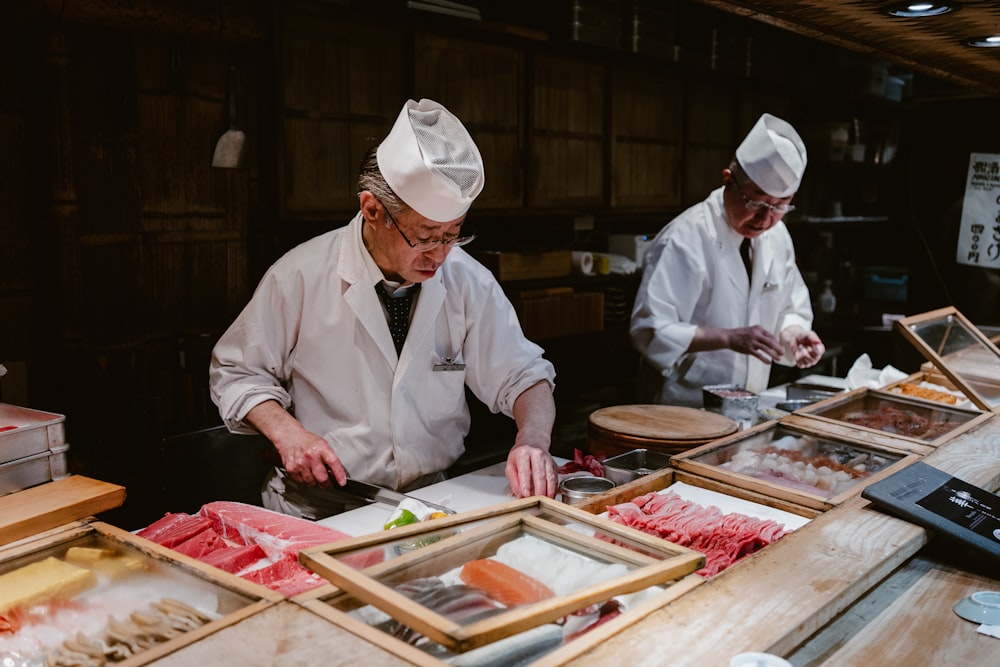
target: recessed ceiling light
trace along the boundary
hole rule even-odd
[[[882,11],[889,15],[904,18],[917,18],[940,15],[960,10],[960,5],[955,2],[907,2],[905,3],[898,3],[884,8]]]
[[[967,45],[979,47],[1000,47],[1000,35],[993,35],[979,38],[971,39],[965,42]]]

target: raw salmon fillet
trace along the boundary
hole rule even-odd
[[[461,570],[460,577],[467,585],[483,590],[491,598],[509,607],[528,604],[553,597],[554,593],[548,586],[522,572],[494,559],[481,559],[467,562]]]

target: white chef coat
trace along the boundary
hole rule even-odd
[[[307,429],[323,436],[338,455],[350,477],[397,489],[417,479],[448,468],[464,452],[463,439],[470,427],[465,385],[493,411],[511,416],[515,398],[542,379],[554,385],[554,366],[542,357],[543,350],[523,336],[514,309],[491,273],[459,247],[453,249],[434,277],[422,284],[405,343],[398,358],[376,288],[383,276],[362,242],[363,219],[360,212],[348,226],[323,234],[291,250],[267,271],[249,303],[215,346],[210,372],[211,393],[228,428],[234,432],[255,432],[243,419],[253,407],[272,398],[291,411]],[[454,370],[434,370],[435,365],[450,365]]]
[[[738,250],[743,237],[728,224],[723,204],[723,190],[720,186],[703,201],[687,209],[660,231],[644,254],[644,270],[631,318],[630,335],[642,358],[638,388],[640,401],[645,402],[702,407],[701,387],[716,384],[736,384],[756,393],[767,389],[770,366],[753,357],[727,349],[694,353],[686,353],[698,327],[736,328],[760,325],[777,336],[788,326],[799,325],[809,331],[813,318],[808,290],[796,265],[791,235],[782,221],[753,240],[752,282],[748,278]],[[787,350],[782,364],[795,364]]]

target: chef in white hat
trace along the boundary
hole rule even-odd
[[[264,485],[265,507],[316,520],[360,503],[337,490],[348,477],[403,491],[439,480],[462,453],[470,424],[467,388],[492,411],[512,416],[517,429],[505,470],[514,495],[556,495],[557,469],[548,451],[555,412],[553,397],[554,369],[538,346],[524,338],[512,306],[492,274],[461,248],[474,239],[465,217],[484,184],[484,169],[479,150],[461,121],[436,101],[407,101],[386,138],[364,158],[358,180],[359,212],[348,225],[313,238],[288,252],[268,270],[248,304],[215,346],[210,371],[211,394],[231,432],[263,433],[274,445],[282,461]]]
[[[660,231],[644,255],[644,269],[630,323],[630,336],[641,355],[639,401],[702,407],[702,386],[733,383],[756,393],[767,388],[772,363],[809,367],[819,362],[826,348],[811,327],[813,318],[808,290],[796,265],[793,243],[782,218],[789,212],[807,165],[807,149],[795,129],[785,121],[765,112],[737,148],[730,165],[722,171],[722,186],[710,193],[706,199],[687,209]]]

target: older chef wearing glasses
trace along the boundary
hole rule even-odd
[[[465,226],[466,213],[484,185],[484,168],[478,148],[461,122],[438,102],[408,100],[387,137],[364,158],[358,181],[360,211],[347,226],[325,233],[291,250],[268,270],[249,303],[214,348],[210,371],[211,394],[231,432],[262,433],[275,445],[284,465],[273,470],[262,491],[265,507],[315,520],[358,504],[336,490],[348,477],[403,491],[444,478],[442,473],[461,456],[470,424],[466,387],[492,411],[512,416],[518,429],[505,469],[511,489],[517,496],[556,495],[556,466],[548,451],[554,418],[554,368],[522,333],[513,309],[493,275],[461,248],[474,239]]]
[[[806,148],[792,125],[770,114],[763,114],[737,149],[729,167],[722,170],[722,186],[678,216],[659,232],[644,256],[644,269],[630,323],[631,339],[641,355],[638,389],[640,402],[702,407],[702,386],[734,383],[756,393],[767,388],[771,363],[809,367],[821,360],[825,345],[811,328],[813,319],[808,290],[797,267],[791,237],[781,218],[795,208],[791,203],[807,164]]]

